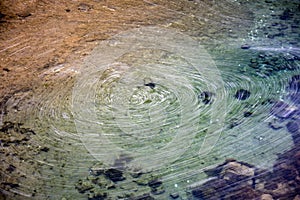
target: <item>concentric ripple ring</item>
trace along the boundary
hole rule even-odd
[[[178,32],[174,30],[160,27],[143,27],[123,32],[103,42],[85,59],[73,91],[73,111],[76,127],[86,148],[95,158],[108,166],[113,166],[116,160],[125,155],[127,159],[122,167],[132,170],[141,170],[146,171],[155,170],[178,159],[189,147],[194,140],[196,134],[202,130],[207,129],[196,155],[202,156],[210,152],[216,143],[221,133],[226,112],[225,91],[223,82],[220,73],[209,54],[197,42],[187,35]],[[200,94],[208,90],[214,97],[210,105],[204,105],[199,98]]]

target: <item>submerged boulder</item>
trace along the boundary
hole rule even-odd
[[[298,132],[300,127],[300,122],[298,121],[291,121],[287,123],[286,126],[288,131],[292,134],[294,134]]]
[[[110,169],[105,170],[104,174],[106,174],[104,175],[112,181],[115,182],[126,180],[125,179],[124,175],[123,177],[123,172],[120,170],[114,168],[110,168]]]
[[[255,174],[256,168],[252,165],[243,162],[239,162],[233,159],[231,159],[226,161],[222,164],[205,172],[209,175],[215,176],[215,178],[209,180],[202,185],[193,188],[192,193],[193,197],[197,199],[240,199],[253,199],[257,198],[262,194],[253,189],[253,181]]]
[[[275,116],[279,118],[286,119],[287,119],[293,116],[296,112],[298,108],[294,106],[292,106],[282,101],[277,101],[272,107],[270,113]]]
[[[233,162],[229,162],[225,165],[223,167],[220,173],[220,178],[227,180],[228,182],[235,183],[236,181],[240,181],[248,178],[254,176],[255,170],[255,168],[242,162],[232,161]]]

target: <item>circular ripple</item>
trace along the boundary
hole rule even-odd
[[[201,156],[209,152],[217,141],[223,125],[224,114],[225,102],[221,99],[224,94],[222,80],[218,70],[207,52],[195,41],[189,37],[175,31],[156,27],[144,27],[122,33],[100,44],[86,60],[73,91],[73,108],[76,127],[81,139],[90,153],[97,159],[110,166],[114,166],[115,162],[121,155],[125,155],[130,159],[120,167],[125,167],[130,169],[151,170],[156,169],[179,158],[189,147],[198,132],[204,129],[208,129],[207,134],[203,136],[203,142],[198,149]],[[214,95],[213,103],[209,105],[203,104],[200,94],[208,91]]]

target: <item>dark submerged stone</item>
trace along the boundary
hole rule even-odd
[[[144,86],[147,86],[151,88],[152,89],[154,89],[156,85],[155,83],[151,82],[147,83],[145,83]]]
[[[105,170],[104,174],[105,174],[107,178],[108,178],[112,181],[114,182],[121,181],[125,180],[125,177],[123,177],[123,172],[120,170],[112,168]]]
[[[148,182],[148,186],[152,188],[157,188],[161,186],[162,185],[162,181],[157,179],[153,179],[155,180],[152,180]]]
[[[10,164],[7,168],[6,171],[8,171],[10,173],[14,171],[15,171],[16,167],[14,165]]]
[[[207,91],[204,91],[197,97],[203,102],[201,103],[208,104],[212,103],[212,96],[215,95],[211,92]]]
[[[242,46],[241,44],[241,49],[250,49],[251,46],[248,44],[243,44]]]
[[[5,182],[0,184],[3,184],[1,185],[7,186],[11,188],[16,188],[20,186],[18,183],[15,183]]]
[[[239,91],[238,89],[235,95],[235,98],[239,100],[245,100],[249,98],[251,93],[247,90],[243,89],[239,89]]]
[[[293,134],[299,131],[299,122],[293,121],[291,121],[287,123],[286,126],[288,131]]]
[[[179,194],[177,193],[171,193],[170,196],[172,199],[176,199],[179,198]]]
[[[280,16],[280,19],[283,20],[288,20],[292,18],[293,16],[293,14],[291,10],[287,8],[287,10],[286,8]]]
[[[297,178],[297,172],[296,168],[288,163],[278,163],[280,164],[276,164],[273,168],[273,174],[278,179],[282,181],[291,181]]]
[[[226,187],[228,186],[227,182],[223,179],[215,179],[208,181],[204,184],[201,186],[197,187],[192,190],[192,196],[198,199],[205,200],[207,199],[212,200],[222,199],[222,198],[226,193]]]
[[[244,117],[250,117],[253,113],[249,111],[245,112],[244,113]]]
[[[40,150],[40,151],[47,152],[51,149],[47,147],[42,147]]]
[[[255,55],[250,59],[249,66],[250,67],[256,70],[257,75],[261,77],[267,77],[272,75],[276,73],[276,72],[290,70],[288,71],[292,71],[300,68],[299,67],[299,66],[295,61],[299,60],[299,56],[295,55],[292,52],[288,53],[283,52],[271,53],[261,53],[261,52],[256,55]],[[274,27],[276,27],[276,31],[274,32],[267,33],[267,37],[271,39],[275,38],[276,37],[284,37],[287,26],[283,24],[276,23]]]

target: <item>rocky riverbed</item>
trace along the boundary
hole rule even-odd
[[[2,0],[0,4],[0,150],[1,154],[0,199],[127,199],[131,200],[158,199],[300,199],[299,129],[300,57],[300,5],[298,1],[293,1],[185,0],[176,1],[154,0],[98,0],[74,1],[32,0],[16,1]]]

